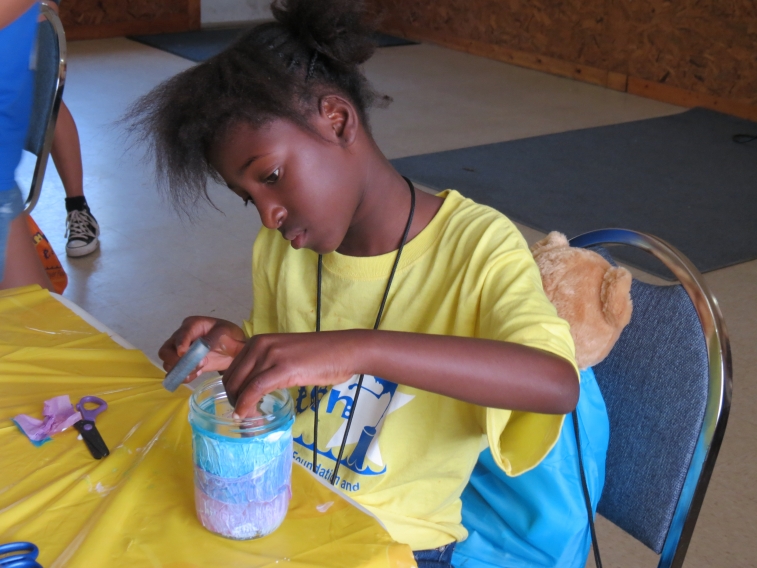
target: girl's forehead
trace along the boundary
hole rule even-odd
[[[248,144],[260,144],[283,141],[297,142],[312,138],[313,132],[287,118],[277,117],[270,117],[258,125],[248,121],[241,121],[231,126],[221,138],[221,143],[244,142]]]
[[[224,169],[234,166],[236,162],[249,160],[253,156],[262,156],[290,150],[294,152],[307,146],[327,143],[315,130],[315,126],[310,130],[285,118],[276,117],[268,120],[261,124],[254,124],[248,121],[240,121],[226,128],[211,147],[209,154],[210,161],[215,167]]]
[[[285,133],[288,130],[282,119],[271,119],[261,124],[256,124],[246,121],[240,121],[226,127],[216,138],[210,149],[209,155],[212,161],[218,161],[220,157],[236,154],[245,153],[280,143],[288,138]]]

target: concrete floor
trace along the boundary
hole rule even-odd
[[[242,208],[239,199],[224,187],[212,187],[210,193],[220,212],[206,206],[192,221],[176,215],[155,191],[150,165],[141,160],[141,149],[130,146],[116,121],[134,99],[163,80],[190,66],[192,62],[125,39],[76,42],[69,45],[69,74],[64,97],[77,122],[81,136],[87,198],[102,228],[101,250],[81,259],[65,259],[63,188],[51,164],[40,202],[33,215],[62,259],[70,280],[65,295],[156,360],[159,347],[187,315],[206,314],[237,321],[249,315],[251,302],[250,247],[260,224],[254,208]],[[393,104],[372,114],[373,134],[388,157],[392,158],[667,115],[683,111],[677,107],[432,46],[420,45],[380,49],[365,69],[378,90],[393,97]],[[754,449],[757,408],[757,387],[748,377],[757,375],[757,260],[707,274],[706,279],[719,300],[731,334],[735,374],[733,405],[726,437],[685,563],[688,568],[720,566],[757,566],[754,526],[757,522],[757,455]],[[605,567],[656,566],[656,555],[609,523],[600,518],[598,528]],[[18,170],[19,181],[29,184],[32,160],[26,159]],[[524,227],[523,231],[530,243],[543,235]]]

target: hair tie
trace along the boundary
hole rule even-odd
[[[310,60],[306,77],[306,81],[310,79],[313,75],[316,62],[318,54],[318,51],[314,50]]]

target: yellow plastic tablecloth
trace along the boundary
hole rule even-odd
[[[256,567],[260,566],[415,567],[410,548],[394,542],[375,518],[359,510],[297,464],[293,469],[293,496],[286,520],[274,534],[255,541],[232,541],[207,532],[197,520],[194,509],[190,427],[187,418],[190,389],[183,387],[173,394],[161,389],[162,374],[141,351],[124,349],[40,288],[26,287],[0,293],[0,543],[23,540],[39,545],[39,562],[46,568],[61,566],[102,567]],[[52,441],[35,448],[10,420],[21,412],[40,418],[43,401],[62,394],[70,395],[73,404],[86,394],[104,398],[110,406],[97,420],[97,427],[112,453],[101,461],[94,460],[74,429],[55,435]]]

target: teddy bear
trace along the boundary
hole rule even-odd
[[[613,266],[598,253],[585,249],[571,247],[565,235],[554,231],[532,246],[531,251],[540,270],[545,293],[555,307],[559,316],[569,323],[576,350],[576,361],[580,369],[591,367],[602,361],[607,356],[631,318],[632,304],[630,293],[632,278],[627,269]]]

